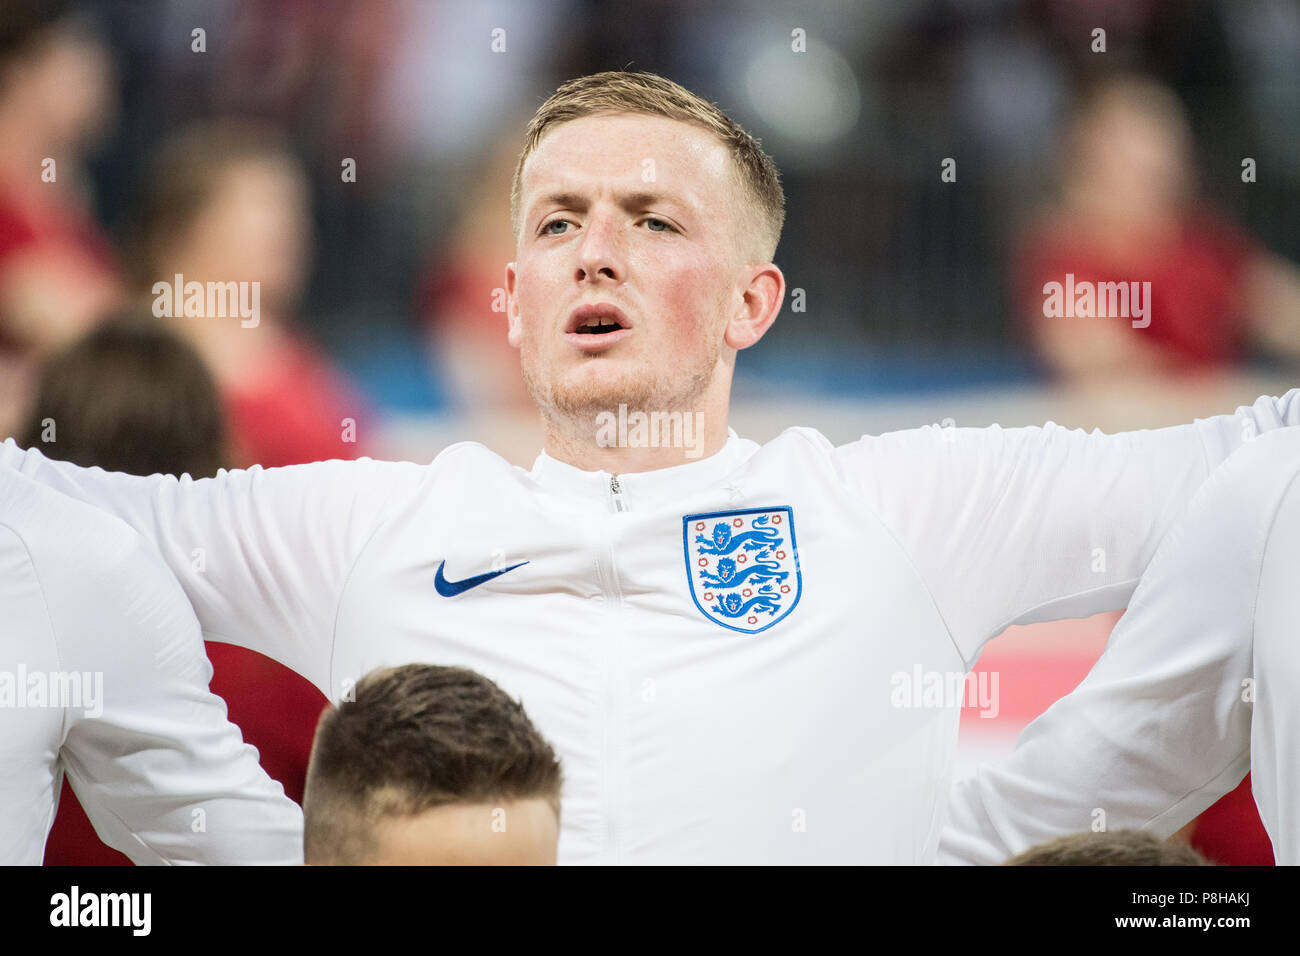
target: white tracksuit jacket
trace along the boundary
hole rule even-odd
[[[928,863],[936,860],[957,741],[960,695],[933,695],[925,688],[968,670],[985,642],[1011,625],[1124,608],[1160,539],[1216,465],[1259,432],[1300,423],[1300,389],[1226,415],[1171,428],[1108,435],[1061,428],[926,428],[874,436],[837,448],[814,430],[792,428],[764,446],[734,436],[713,456],[671,468],[619,476],[579,470],[543,454],[527,472],[473,442],[450,446],[429,465],[360,461],[226,472],[213,479],[135,478],[54,462],[10,444],[0,447],[0,464],[107,509],[155,541],[192,602],[207,638],[244,645],[283,662],[336,700],[372,668],[416,661],[474,667],[519,699],[562,757],[566,778],[560,851],[561,863]]]
[[[225,703],[207,689],[212,670],[204,651],[199,626],[177,583],[149,544],[119,520],[43,487],[10,470],[0,469],[0,865],[41,864],[65,772],[100,837],[139,864],[302,863],[302,811],[260,767],[256,753],[227,719]]]

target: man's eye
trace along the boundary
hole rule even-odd
[[[543,234],[552,235],[561,235],[568,229],[560,230],[555,230],[551,227],[560,226],[566,226],[569,224],[568,220],[560,219],[553,220],[545,224],[542,228]]]
[[[650,231],[660,232],[671,231],[676,231],[670,224],[663,220],[651,217],[646,219],[645,223]]]

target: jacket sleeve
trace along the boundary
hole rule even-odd
[[[1146,828],[1163,837],[1171,835],[1236,786],[1250,767],[1252,715],[1257,688],[1253,659],[1256,603],[1261,567],[1279,502],[1300,473],[1300,433],[1279,432],[1263,437],[1231,458],[1196,494],[1186,514],[1165,537],[1096,665],[1081,685],[1029,725],[1007,762],[984,767],[954,788],[940,850],[940,862],[992,864],[1051,838],[1092,829]]]
[[[1124,608],[1161,540],[1209,474],[1235,450],[1272,430],[1300,424],[1300,388],[1279,398],[1264,397],[1230,415],[1218,416],[1175,427],[1110,434],[1067,429],[1052,423],[1032,428],[924,428],[866,438],[835,450],[838,468],[911,553],[967,666],[972,666],[983,644],[1011,625],[1078,617]]]
[[[206,638],[251,648],[291,668],[329,695],[329,666],[335,614],[345,581],[358,555],[391,508],[408,499],[429,470],[416,464],[368,460],[332,461],[282,468],[224,471],[207,479],[167,476],[137,477],[50,460],[35,450],[24,451],[10,440],[0,445],[0,468],[14,469],[41,484],[117,516],[150,541],[180,583],[196,612]]]
[[[12,479],[0,481],[8,555],[25,564],[18,619],[7,616],[5,644],[18,649],[17,663],[40,671],[44,703],[16,729],[22,754],[47,753],[57,758],[101,838],[139,864],[206,863],[300,863],[302,856],[302,812],[261,768],[256,750],[243,742],[238,728],[228,721],[224,702],[207,689],[212,670],[205,655],[197,621],[177,583],[148,544],[118,520],[31,484],[26,491]],[[49,780],[49,764],[26,764],[25,775],[36,785]],[[57,795],[57,775],[45,799],[51,808]]]

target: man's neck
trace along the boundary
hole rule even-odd
[[[701,411],[646,414],[621,406],[619,410],[599,414],[596,421],[580,425],[569,420],[556,420],[543,416],[545,451],[550,457],[585,471],[602,471],[619,474],[653,471],[703,460],[719,452],[728,440],[727,414],[709,415]]]

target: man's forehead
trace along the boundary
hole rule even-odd
[[[638,191],[706,195],[731,176],[727,147],[711,133],[695,125],[662,117],[627,114],[608,114],[570,120],[547,132],[525,164],[520,182],[524,191],[585,191],[605,183],[617,183]]]

